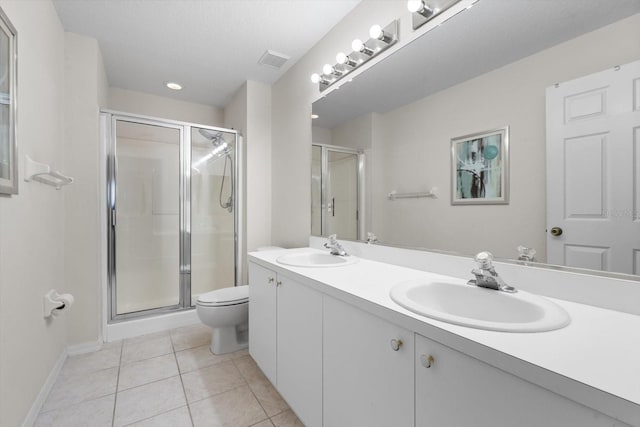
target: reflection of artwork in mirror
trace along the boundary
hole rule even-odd
[[[452,139],[451,145],[452,159],[452,204],[508,204],[508,187],[507,183],[508,163],[508,126],[500,129],[474,134]]]
[[[17,149],[15,135],[15,108],[16,86],[16,31],[2,10],[0,8],[0,193],[9,194],[18,194]]]

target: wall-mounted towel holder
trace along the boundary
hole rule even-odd
[[[73,178],[64,175],[57,171],[52,171],[49,165],[35,161],[25,154],[25,176],[24,180],[27,182],[36,181],[48,185],[53,186],[58,190],[64,186],[72,184],[74,182]]]
[[[428,192],[403,193],[398,193],[394,190],[388,194],[388,199],[392,201],[397,199],[412,198],[437,198],[437,187],[432,187],[432,189]]]

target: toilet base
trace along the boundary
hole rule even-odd
[[[210,348],[211,352],[217,355],[229,353],[241,350],[248,347],[248,324],[243,324],[243,325],[223,327],[213,328]]]

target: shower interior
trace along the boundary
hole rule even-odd
[[[102,112],[102,123],[109,131],[103,132],[109,140],[107,180],[108,240],[108,309],[110,322],[189,309],[193,307],[198,295],[212,290],[235,285],[242,276],[240,215],[239,169],[241,150],[240,138],[235,130],[107,112]]]

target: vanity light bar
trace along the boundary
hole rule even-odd
[[[383,52],[393,45],[398,42],[398,20],[394,20],[384,28],[379,25],[373,25],[369,31],[370,37],[365,43],[359,39],[355,39],[352,44],[353,51],[347,55],[341,52],[337,54],[336,59],[337,63],[333,65],[329,64],[325,64],[321,74],[315,73],[311,75],[311,81],[319,86],[319,90],[322,92],[341,79],[356,69]]]
[[[413,29],[415,30],[427,23],[459,3],[462,3],[458,11],[453,15],[451,17],[460,12],[473,6],[478,0],[472,1],[472,2],[460,0],[407,0],[407,9],[411,12]]]

